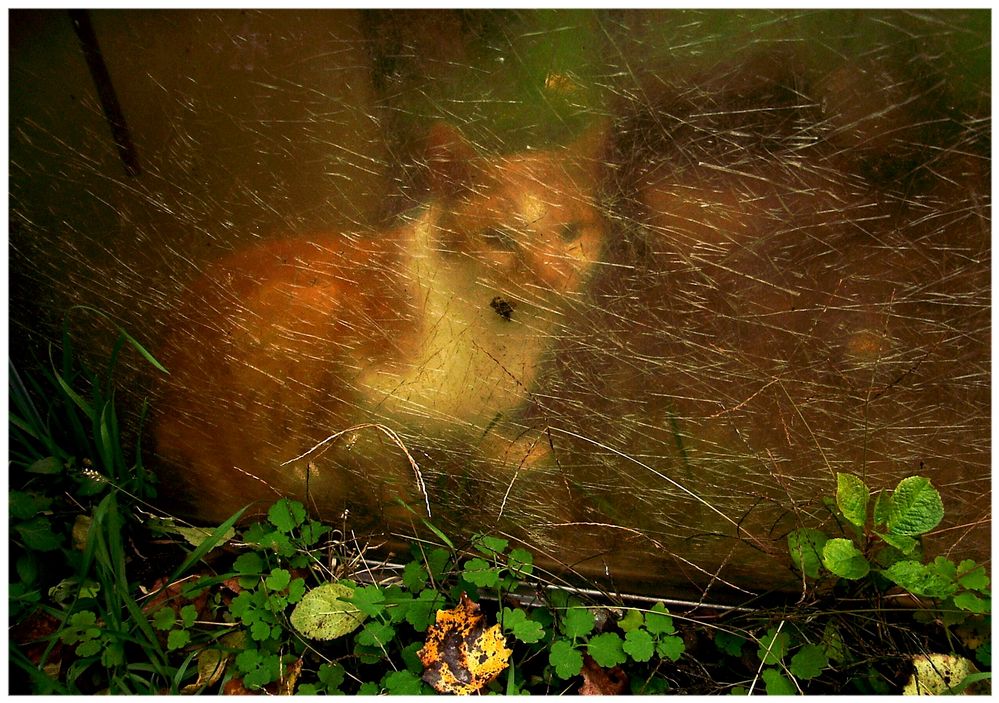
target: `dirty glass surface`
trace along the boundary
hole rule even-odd
[[[990,19],[988,11],[193,11],[14,11],[10,17],[10,304],[13,360],[40,358],[71,306],[87,303],[110,313],[155,351],[171,372],[164,378],[134,359],[122,373],[133,411],[148,394],[153,416],[144,438],[166,508],[214,522],[251,502],[259,513],[278,495],[294,495],[350,535],[381,542],[422,530],[420,517],[455,535],[477,530],[509,535],[540,554],[553,579],[584,579],[613,589],[723,598],[796,587],[783,538],[795,526],[827,524],[836,471],[854,472],[878,489],[918,472],[942,491],[948,517],[931,538],[929,551],[988,558],[990,514]],[[114,335],[79,309],[68,316],[80,348],[100,359]]]

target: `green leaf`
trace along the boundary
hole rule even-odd
[[[973,560],[963,560],[959,565],[957,570],[958,574],[958,583],[963,587],[970,590],[975,590],[982,592],[990,586],[990,580],[983,566],[977,566]]]
[[[990,599],[983,599],[971,592],[966,591],[959,594],[953,599],[956,606],[964,610],[977,614],[985,614],[990,612],[991,606]]]
[[[53,551],[59,548],[64,537],[54,532],[51,523],[47,517],[37,516],[29,521],[16,524],[14,528],[25,545],[32,550],[44,552]]]
[[[923,534],[935,528],[943,518],[944,512],[941,497],[931,484],[930,480],[919,476],[911,476],[901,480],[893,493],[887,522],[888,532],[893,534],[914,536]]]
[[[331,691],[338,688],[345,681],[346,673],[344,668],[341,664],[335,663],[322,663],[317,672],[317,676],[327,689]]]
[[[392,695],[419,695],[422,687],[422,679],[407,670],[389,672],[382,680],[382,685],[387,692]]]
[[[402,576],[403,582],[408,590],[415,593],[418,592],[425,587],[429,578],[429,574],[422,564],[416,561],[411,561],[405,565]]]
[[[356,605],[359,610],[368,616],[375,617],[384,611],[385,607],[384,603],[385,599],[384,593],[378,586],[372,585],[355,588],[350,599],[352,603]]]
[[[623,650],[636,662],[645,662],[650,660],[654,652],[654,642],[652,637],[646,630],[640,629],[627,632],[623,646]]]
[[[176,621],[174,610],[169,607],[162,607],[154,613],[152,620],[153,625],[157,630],[166,631],[172,629]]]
[[[817,677],[828,665],[828,659],[824,648],[820,645],[805,645],[791,658],[790,669],[792,675],[800,679],[808,680]]]
[[[823,633],[822,645],[825,653],[828,659],[838,662],[846,662],[848,655],[848,650],[839,629],[832,623],[827,623]]]
[[[464,578],[469,582],[479,587],[486,588],[495,587],[499,582],[499,569],[482,559],[478,558],[474,558],[465,562],[463,570]]]
[[[186,646],[190,641],[190,633],[186,630],[177,629],[170,631],[167,641],[167,647],[169,651],[172,651],[180,649]]]
[[[189,604],[182,607],[180,613],[183,628],[189,628],[193,626],[197,618],[198,610],[194,605]]]
[[[653,635],[668,634],[673,634],[676,632],[672,617],[669,615],[669,611],[663,603],[657,602],[645,615],[645,625],[647,630]]]
[[[533,572],[533,555],[527,550],[520,548],[516,548],[510,551],[508,559],[508,568],[516,575],[522,577],[530,576]]]
[[[332,640],[343,636],[358,628],[367,616],[356,605],[348,601],[354,593],[354,588],[340,583],[327,583],[307,592],[292,612],[290,620],[293,626],[307,638],[319,640]]]
[[[555,641],[552,645],[549,652],[549,663],[554,667],[556,675],[560,678],[566,680],[578,676],[582,669],[583,661],[582,654],[574,648],[570,642],[561,639]]]
[[[513,634],[515,638],[522,642],[530,644],[538,642],[544,637],[544,627],[539,623],[529,619],[527,613],[522,609],[518,608],[514,610],[504,607],[502,621],[503,628]]]
[[[476,547],[479,551],[488,556],[500,555],[506,550],[509,545],[509,541],[505,539],[486,535],[481,535],[477,540]]]
[[[857,476],[847,473],[837,473],[837,492],[836,499],[838,508],[846,519],[857,527],[863,527],[866,522],[867,514],[867,507],[870,496],[870,491],[864,482]]]
[[[777,669],[767,668],[763,670],[761,675],[765,684],[767,695],[772,696],[795,695],[796,691],[791,682],[782,674]]]
[[[322,536],[331,531],[331,527],[316,521],[309,520],[302,525],[300,530],[301,540],[305,546],[310,547],[317,545],[322,537]]]
[[[596,635],[587,642],[587,652],[600,667],[609,668],[623,664],[627,659],[623,646],[623,640],[615,633],[609,632]]]
[[[820,568],[822,564],[822,550],[829,537],[823,532],[816,529],[804,528],[789,532],[787,539],[789,551],[794,566],[808,578],[817,579],[820,575]]]
[[[291,580],[290,572],[284,569],[273,569],[271,573],[264,581],[266,587],[272,591],[282,591],[287,588]]]
[[[778,632],[776,629],[770,628],[766,635],[761,638],[757,654],[764,665],[772,665],[776,664],[787,654],[789,643],[789,637],[787,633],[782,631]]]
[[[187,541],[192,547],[198,547],[207,540],[211,539],[215,532],[214,528],[186,527],[174,527],[173,530]],[[232,539],[235,535],[235,531],[232,527],[218,536],[211,544],[212,549],[225,543]]]
[[[45,497],[30,493],[19,491],[10,491],[8,495],[9,517],[21,520],[27,520],[33,517],[39,512],[47,509],[51,505],[51,500]]]
[[[286,498],[282,498],[272,505],[268,512],[268,521],[280,531],[284,533],[289,533],[304,522],[306,517],[306,512],[304,506],[300,503]]]
[[[75,653],[81,657],[89,657],[98,654],[102,648],[102,642],[98,639],[90,639],[82,642],[75,649]]]
[[[448,550],[441,548],[435,548],[426,555],[426,561],[429,572],[432,578],[438,583],[443,579],[445,571],[451,559],[451,554]]]
[[[420,632],[425,631],[434,620],[436,612],[443,604],[445,598],[434,589],[424,589],[409,605],[406,610],[405,619],[415,629]]]
[[[384,647],[394,639],[396,633],[394,629],[391,625],[375,621],[371,621],[366,624],[363,629],[356,637],[357,642],[364,645],[372,647]]]
[[[617,624],[620,629],[626,633],[641,628],[645,622],[644,614],[640,610],[634,609],[627,609],[623,618],[619,620]]]
[[[239,555],[233,563],[232,567],[237,574],[251,575],[255,576],[264,570],[264,560],[260,558],[260,555],[255,552],[246,552]]]
[[[842,578],[853,580],[864,578],[870,572],[870,564],[863,555],[849,539],[835,538],[827,541],[823,548],[823,564],[832,573]]]
[[[26,471],[30,473],[46,475],[58,474],[62,472],[64,468],[63,463],[56,457],[51,456],[37,460],[27,467]]]
[[[953,580],[942,574],[931,565],[924,565],[911,560],[897,562],[882,572],[885,577],[911,593],[921,596],[935,598],[947,598],[958,589]]]
[[[685,651],[685,644],[683,639],[678,636],[663,636],[656,644],[656,650],[659,656],[671,661],[677,661]]]
[[[300,602],[304,596],[306,591],[305,579],[299,576],[291,581],[288,588],[288,594],[286,599],[288,604],[294,604]]]
[[[747,640],[742,636],[723,630],[719,630],[715,632],[714,641],[717,648],[722,652],[734,657],[741,657],[742,653],[742,648]]]
[[[255,641],[262,642],[270,638],[272,630],[272,623],[262,620],[257,620],[250,625],[250,635]]]
[[[360,696],[376,696],[380,694],[380,690],[378,684],[371,682],[365,682],[358,688],[357,695]]]
[[[897,550],[905,557],[913,553],[919,543],[915,538],[905,535],[900,535],[891,533],[883,534],[876,531],[876,534],[889,545]]]
[[[562,631],[567,637],[576,638],[583,637],[589,634],[593,629],[595,625],[595,618],[592,612],[586,608],[582,607],[571,607],[564,612],[562,620]]]
[[[424,671],[424,666],[418,654],[424,645],[424,641],[417,641],[411,643],[401,650],[401,656],[407,670],[419,675]]]
[[[873,519],[875,526],[886,524],[890,516],[892,503],[891,496],[888,491],[880,491],[877,495],[875,502],[873,513]]]

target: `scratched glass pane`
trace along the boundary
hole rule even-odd
[[[131,357],[119,374],[134,427],[145,395],[152,403],[142,447],[160,476],[163,507],[206,521],[220,521],[248,503],[259,514],[279,495],[292,495],[351,536],[393,548],[398,535],[428,534],[421,518],[457,537],[478,530],[508,535],[539,554],[551,576],[625,590],[723,596],[796,586],[783,539],[792,528],[827,523],[836,472],[852,471],[880,490],[913,473],[928,476],[943,493],[947,515],[928,547],[986,557],[990,518],[990,52],[988,12],[400,11],[193,11],[15,12],[11,14],[10,246],[12,359],[43,358],[71,305],[86,304],[107,311],[152,348],[171,372],[167,378]],[[113,335],[99,319],[76,309],[68,315],[77,346],[95,359],[106,358]]]

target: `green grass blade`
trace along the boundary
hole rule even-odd
[[[199,560],[219,543],[221,539],[235,524],[243,514],[250,506],[248,505],[238,511],[216,528],[213,531],[199,546],[192,551],[180,566],[176,569],[168,580],[168,583],[174,581],[184,573],[186,572],[188,568]]]
[[[81,396],[73,390],[67,382],[63,379],[62,375],[54,371],[55,378],[63,393],[92,421],[95,419],[94,412],[89,403]]]
[[[64,322],[64,326],[68,320],[69,313],[76,309],[81,309],[95,314],[107,321],[112,323],[118,331],[131,346],[149,363],[155,368],[165,374],[169,374],[166,368],[139,342],[126,331],[121,325],[117,324],[111,316],[101,310],[85,305],[75,305],[68,310]]]

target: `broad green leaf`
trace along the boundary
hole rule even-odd
[[[168,636],[167,647],[170,651],[181,649],[186,646],[190,641],[190,633],[186,630],[176,629],[178,630],[171,630]]]
[[[272,570],[271,574],[264,580],[265,586],[272,591],[282,591],[288,587],[291,581],[291,576],[288,570],[279,568]]]
[[[522,577],[530,576],[533,572],[533,555],[527,550],[520,548],[511,549],[508,559],[508,568],[516,575]]]
[[[514,610],[504,607],[503,610],[502,625],[504,629],[512,633],[517,640],[526,643],[534,643],[540,641],[544,636],[544,629],[541,623],[531,620],[523,609],[518,608]]]
[[[977,614],[985,614],[990,612],[991,608],[991,604],[990,599],[984,599],[973,593],[969,592],[963,592],[954,597],[954,604],[958,607],[969,612]]]
[[[828,665],[828,659],[823,646],[819,645],[804,645],[792,658],[790,664],[790,671],[796,678],[808,680],[817,677]]]
[[[915,538],[906,535],[889,533],[883,534],[877,531],[876,534],[880,537],[889,545],[895,548],[903,555],[907,556],[912,554],[915,550],[919,543]]]
[[[268,512],[268,521],[277,528],[280,532],[289,533],[304,522],[306,517],[306,512],[304,506],[300,503],[286,498],[282,498],[272,505]]]
[[[584,637],[592,631],[595,625],[595,618],[592,612],[588,609],[584,607],[571,607],[564,612],[562,620],[562,628],[565,635],[572,638]]]
[[[837,505],[845,518],[857,527],[863,527],[866,521],[868,504],[870,496],[870,491],[864,482],[857,476],[847,473],[837,473],[837,493],[836,497]]]
[[[192,547],[198,547],[207,540],[213,537],[215,531],[214,528],[188,527],[176,527],[172,529],[187,541]],[[219,535],[210,548],[214,548],[227,542],[235,536],[235,530],[231,527]]]
[[[623,617],[617,623],[618,627],[623,631],[627,633],[638,629],[644,625],[645,619],[643,614],[640,610],[634,609],[628,609]]]
[[[405,670],[389,672],[382,680],[382,685],[387,692],[391,695],[419,695],[422,688],[422,680],[412,672]]]
[[[655,644],[651,635],[645,629],[638,629],[627,632],[623,646],[624,651],[636,662],[645,662],[650,660],[654,652]]]
[[[159,608],[154,614],[152,619],[153,627],[158,630],[165,631],[170,630],[174,626],[176,619],[173,609],[167,606]]]
[[[582,654],[574,648],[571,643],[565,640],[556,640],[552,645],[549,651],[549,662],[554,668],[556,675],[560,678],[566,680],[578,676],[582,668],[583,662]]]
[[[258,575],[264,570],[264,562],[260,555],[256,552],[246,552],[237,557],[232,568],[239,574],[244,575]]]
[[[505,539],[486,535],[480,535],[477,541],[476,548],[482,553],[488,556],[492,556],[500,554],[506,550],[509,545],[509,541]]]
[[[615,633],[610,632],[597,635],[591,638],[587,644],[587,652],[600,667],[609,668],[623,664],[627,659],[621,637]]]
[[[407,589],[414,593],[418,592],[426,586],[429,576],[428,572],[420,562],[416,561],[412,561],[407,563],[403,570],[402,579]]]
[[[743,637],[724,630],[719,630],[715,632],[714,641],[717,648],[722,652],[734,657],[740,657],[742,653],[742,648],[747,640]]]
[[[658,655],[670,661],[677,661],[685,650],[685,644],[683,639],[678,636],[663,636],[656,644],[656,651]]]
[[[958,581],[961,586],[967,589],[981,591],[989,587],[990,580],[983,566],[977,566],[973,560],[963,560],[958,567]]]
[[[674,634],[676,630],[668,610],[662,602],[657,602],[645,615],[646,628],[652,635],[665,634]]]
[[[784,631],[779,632],[773,627],[761,638],[757,654],[764,665],[770,665],[777,664],[787,653],[790,640],[789,635]]]
[[[290,618],[293,626],[307,638],[319,640],[332,640],[346,635],[359,627],[367,616],[355,605],[347,601],[354,594],[354,588],[340,583],[327,583],[307,592],[293,610]]]
[[[357,636],[357,642],[361,644],[373,647],[384,647],[395,638],[395,630],[391,625],[375,621],[369,621],[361,632]]]
[[[761,675],[765,684],[767,695],[772,696],[795,695],[796,691],[792,683],[782,674],[777,669],[767,668],[762,671]]]
[[[488,588],[495,587],[499,582],[499,569],[495,567],[485,560],[478,558],[474,558],[465,562],[463,569],[463,576],[469,582],[481,588]]]
[[[62,472],[64,467],[62,461],[56,457],[50,456],[45,458],[37,460],[27,467],[26,471],[30,473],[41,474],[57,474]]]
[[[918,476],[911,476],[901,480],[893,493],[887,522],[888,532],[892,534],[915,536],[923,534],[935,528],[943,518],[944,510],[941,497],[928,479]]]
[[[49,552],[59,548],[63,539],[63,535],[54,533],[51,522],[46,517],[38,516],[26,522],[15,524],[14,528],[25,546],[36,551]]]
[[[931,566],[924,565],[911,560],[897,562],[882,572],[885,577],[911,593],[921,596],[935,598],[945,598],[951,596],[958,588],[952,580],[941,574]]]
[[[863,555],[849,539],[835,538],[827,541],[823,548],[823,564],[831,572],[839,577],[854,580],[864,578],[870,572],[870,564]]]
[[[880,491],[876,496],[873,512],[873,519],[875,526],[886,524],[889,518],[892,503],[889,491]]]
[[[829,538],[824,532],[814,529],[804,528],[789,532],[787,539],[789,551],[792,561],[796,568],[809,578],[816,579],[820,576],[820,568],[822,564],[822,550]]]

